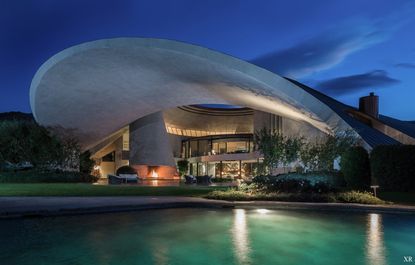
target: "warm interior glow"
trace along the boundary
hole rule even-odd
[[[151,177],[154,178],[158,178],[159,177],[157,172],[153,169],[151,173]]]

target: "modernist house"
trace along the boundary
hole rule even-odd
[[[114,171],[121,166],[128,164],[136,168],[142,177],[172,178],[176,176],[176,161],[185,158],[191,163],[190,172],[194,175],[211,175],[219,177],[251,177],[253,166],[261,160],[260,154],[253,151],[253,132],[264,127],[277,130],[286,135],[301,135],[309,139],[338,130],[352,130],[356,132],[362,145],[368,149],[379,144],[415,144],[415,124],[394,119],[378,114],[378,97],[372,94],[360,99],[359,108],[348,106],[294,80],[288,79],[252,64],[230,56],[198,46],[164,39],[118,38],[94,41],[68,48],[53,56],[40,67],[31,84],[30,101],[34,116],[38,123],[47,126],[58,126],[74,130],[84,149],[91,151],[93,158],[99,161],[103,176]]]

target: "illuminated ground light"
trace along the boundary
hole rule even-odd
[[[270,212],[270,210],[266,209],[257,209],[256,211],[261,214],[265,214]]]

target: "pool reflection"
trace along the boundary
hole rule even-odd
[[[382,216],[379,214],[372,213],[367,216],[367,221],[366,244],[366,253],[367,263],[371,265],[382,265],[386,264],[385,252],[384,237],[383,227],[382,220]]]
[[[237,259],[237,264],[251,264],[249,255],[251,250],[250,248],[250,244],[248,235],[248,231],[246,211],[243,209],[235,209],[234,212],[234,221],[232,230],[232,234],[234,249],[234,253]]]

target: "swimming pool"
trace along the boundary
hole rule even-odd
[[[262,265],[313,264],[404,264],[404,257],[411,256],[415,258],[415,216],[408,214],[391,214],[311,211],[250,209],[208,209],[187,208],[183,209],[150,210],[133,212],[90,215],[0,220],[0,264],[14,265],[35,264],[53,265],[72,264],[155,264],[159,265],[168,264],[186,265],[195,264],[258,264]]]

